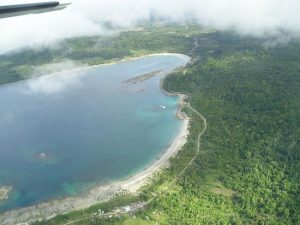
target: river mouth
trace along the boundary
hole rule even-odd
[[[182,121],[176,119],[178,97],[164,95],[159,86],[160,76],[154,76],[142,82],[128,84],[124,82],[132,78],[158,71],[168,72],[187,63],[188,58],[177,55],[154,55],[131,61],[50,75],[0,87],[0,141],[1,145],[0,158],[0,186],[7,186],[12,187],[7,200],[0,202],[0,212],[27,207],[54,199],[80,195],[96,185],[109,183],[130,176],[144,169],[159,156],[171,144],[182,125]]]

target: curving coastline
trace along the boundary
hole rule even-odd
[[[162,89],[162,84],[161,89],[166,95],[179,95],[179,108],[177,113],[177,117],[183,120],[182,125],[177,135],[172,144],[160,157],[144,170],[130,177],[128,177],[122,180],[113,182],[107,185],[103,185],[93,188],[86,193],[77,197],[70,197],[58,200],[54,200],[36,205],[34,206],[16,210],[14,210],[0,214],[0,224],[4,224],[6,225],[22,223],[39,219],[50,218],[56,215],[66,213],[75,210],[83,209],[100,202],[108,201],[117,194],[126,191],[133,193],[138,193],[138,190],[147,183],[152,175],[161,169],[169,165],[169,159],[177,154],[177,153],[185,143],[189,133],[188,129],[189,125],[189,118],[180,110],[184,103],[183,101],[186,96],[175,93],[169,93]],[[132,60],[123,60],[118,63],[126,62],[156,55],[176,55],[188,59],[186,55],[163,53],[161,54],[153,54],[131,59]],[[87,68],[103,66],[103,64],[94,66],[75,69],[76,70],[89,69]],[[166,73],[161,79],[161,84],[167,75]],[[114,64],[118,62],[114,62],[106,65]]]

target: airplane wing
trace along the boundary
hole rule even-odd
[[[61,10],[67,7],[70,4],[61,4],[57,1],[53,1],[49,2],[41,2],[37,3],[21,4],[14,5],[0,6],[0,19],[10,17],[19,16],[29,14],[36,14],[49,12],[54,11]]]

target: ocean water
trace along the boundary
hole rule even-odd
[[[52,199],[77,195],[96,185],[127,177],[143,169],[156,159],[170,144],[180,129],[181,123],[175,116],[178,98],[164,95],[159,86],[160,76],[155,77],[141,83],[131,84],[125,83],[127,79],[158,70],[169,71],[187,63],[187,59],[176,55],[158,55],[122,63],[49,75],[0,87],[0,186],[9,186],[13,188],[8,200],[0,202],[0,212],[29,206]]]

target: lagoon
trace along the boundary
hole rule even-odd
[[[54,199],[78,195],[99,184],[104,184],[127,177],[143,170],[152,163],[170,146],[181,127],[182,121],[178,120],[175,115],[178,107],[178,97],[164,95],[159,86],[161,76],[154,76],[142,82],[131,83],[126,81],[134,77],[159,71],[167,73],[174,69],[187,63],[188,58],[181,55],[153,55],[134,60],[113,64],[74,70],[44,76],[0,87],[0,186],[8,186],[12,188],[8,199],[0,202],[0,212],[26,207]]]

